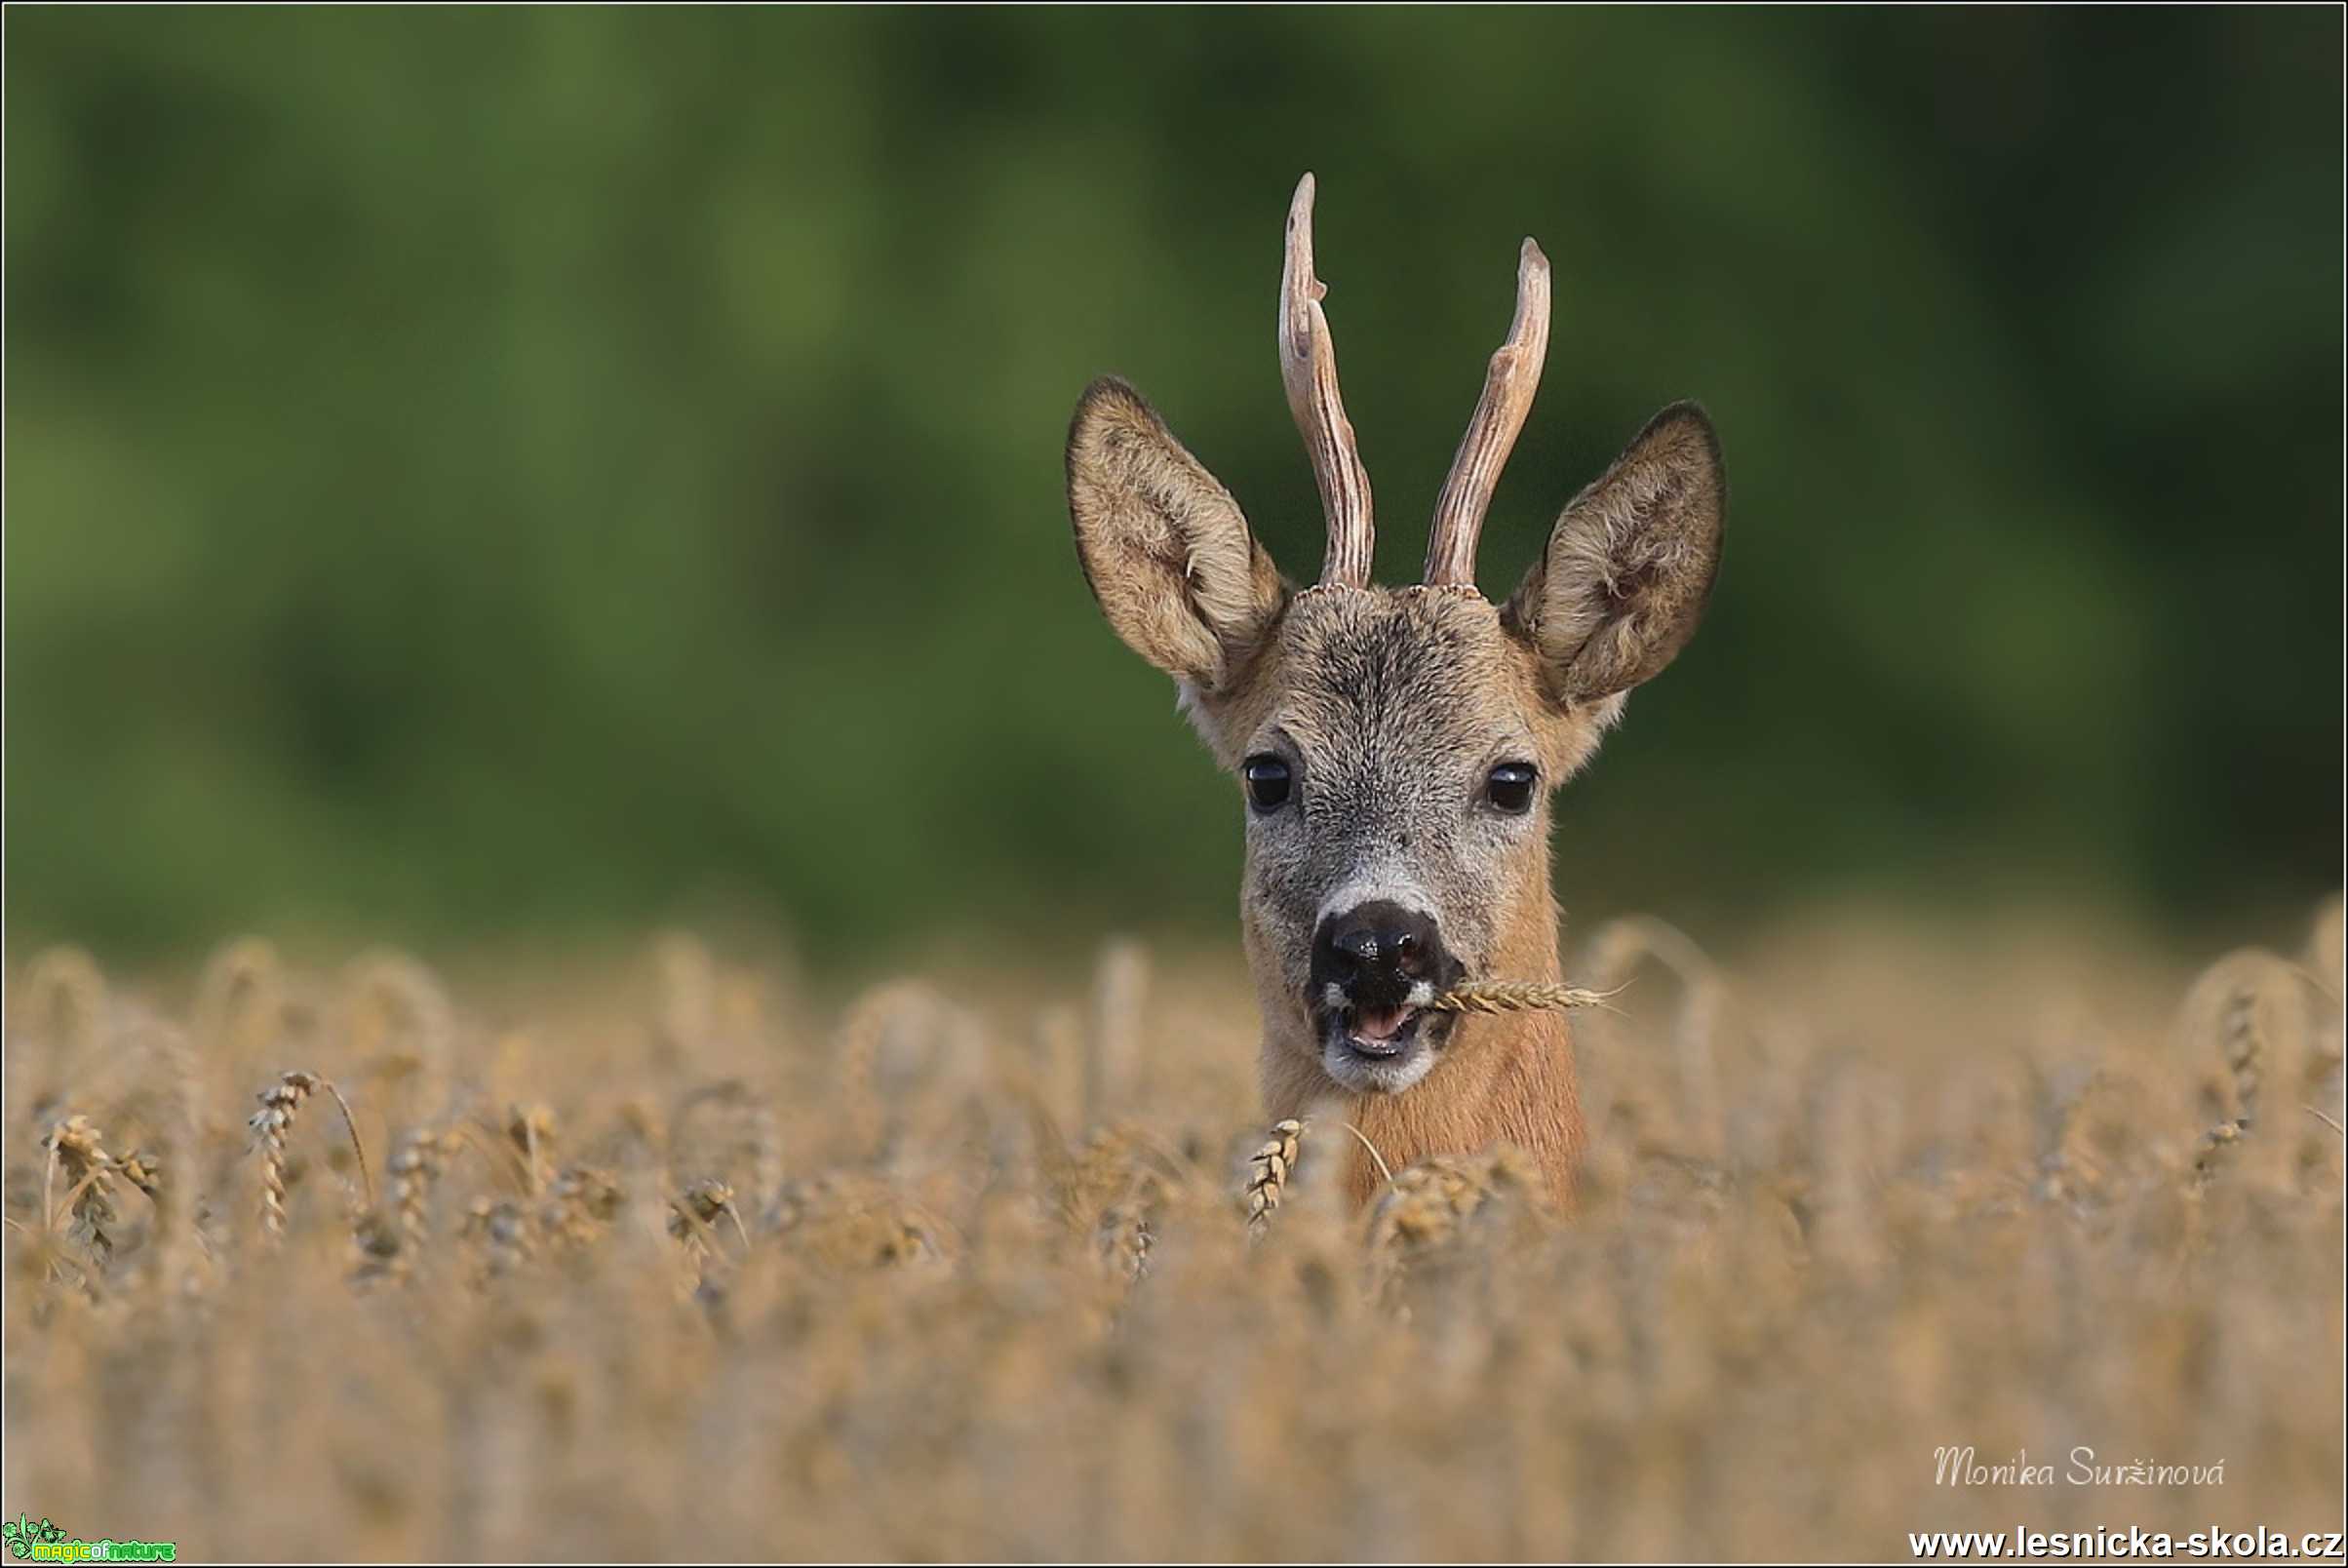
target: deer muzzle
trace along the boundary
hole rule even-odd
[[[1396,1092],[1423,1078],[1450,1022],[1448,1015],[1427,1011],[1428,1002],[1464,976],[1464,968],[1448,950],[1433,917],[1389,900],[1374,899],[1322,918],[1313,938],[1308,1006],[1320,1034],[1324,1068],[1344,1087],[1370,1092]]]

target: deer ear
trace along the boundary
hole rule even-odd
[[[1537,648],[1551,697],[1577,705],[1622,692],[1658,675],[1692,636],[1702,615],[1717,565],[1727,493],[1718,441],[1706,414],[1694,403],[1680,403],[1657,414],[1604,474],[1565,507],[1540,562],[1533,567],[1504,611],[1508,623]]]
[[[1105,376],[1086,389],[1074,417],[1067,446],[1068,501],[1080,563],[1102,611],[1119,638],[1154,665],[1203,692],[1216,692],[1246,664],[1282,606],[1286,591],[1269,555],[1255,542],[1236,501],[1177,440],[1138,393],[1119,379]]]

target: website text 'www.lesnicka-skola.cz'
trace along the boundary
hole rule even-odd
[[[1910,1553],[1920,1560],[2005,1559],[2105,1559],[2130,1558],[2221,1560],[2336,1560],[2344,1554],[2342,1532],[2312,1532],[2295,1535],[2275,1529],[2228,1530],[2215,1527],[2180,1535],[2141,1529],[2042,1532],[2018,1526],[2008,1532],[1909,1532]]]

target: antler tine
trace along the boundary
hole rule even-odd
[[[1551,297],[1549,264],[1538,245],[1527,237],[1520,252],[1516,312],[1507,340],[1491,359],[1486,383],[1436,503],[1424,576],[1426,583],[1474,585],[1477,542],[1496,485],[1530,410],[1543,369],[1548,334]]]
[[[1278,329],[1278,351],[1287,400],[1307,449],[1323,502],[1329,536],[1321,583],[1364,588],[1369,585],[1374,539],[1371,492],[1352,428],[1345,413],[1339,390],[1332,338],[1321,303],[1326,289],[1313,274],[1311,216],[1315,187],[1313,176],[1307,172],[1296,188],[1287,219]]]

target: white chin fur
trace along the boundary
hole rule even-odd
[[[1420,1081],[1432,1067],[1435,1053],[1421,1041],[1398,1058],[1388,1060],[1368,1060],[1333,1041],[1324,1045],[1322,1060],[1325,1074],[1342,1088],[1354,1093],[1399,1093]]]

